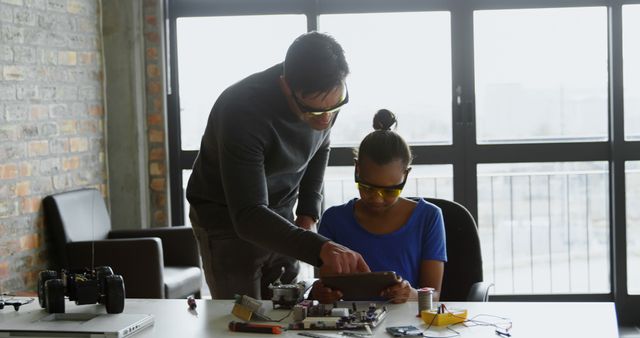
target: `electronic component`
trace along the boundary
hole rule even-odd
[[[387,326],[386,331],[394,337],[419,336],[421,336],[424,334],[421,330],[414,326],[397,326],[395,327],[388,327]]]
[[[294,323],[289,325],[289,329],[294,330],[357,330],[364,329],[369,331],[383,321],[387,314],[387,308],[384,306],[379,307],[374,303],[369,304],[365,309],[359,309],[355,302],[351,308],[345,307],[331,307],[331,305],[319,304],[314,301],[303,301],[294,307]]]

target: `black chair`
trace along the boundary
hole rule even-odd
[[[442,210],[445,226],[447,253],[448,260],[445,266],[440,301],[488,301],[489,289],[494,284],[483,282],[482,259],[480,242],[476,223],[469,211],[459,203],[447,200],[432,198],[424,198],[424,200],[436,205]]]
[[[191,228],[182,226],[174,227],[112,231],[110,219],[102,195],[95,189],[83,189],[46,196],[43,201],[46,228],[51,241],[52,262],[55,268],[73,269],[105,265],[110,266],[116,274],[122,275],[125,283],[125,290],[127,298],[185,298],[190,295],[199,297],[202,284],[202,273],[196,241]]]

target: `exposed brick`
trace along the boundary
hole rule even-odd
[[[162,224],[166,223],[167,219],[166,218],[166,213],[162,210],[158,210],[154,212],[154,219],[156,223]]]
[[[154,64],[150,64],[148,65],[147,66],[147,74],[148,78],[158,78],[161,74],[160,68],[156,65]]]
[[[68,0],[67,7],[67,12],[72,14],[85,13],[87,12],[86,3],[88,2],[85,0]]]
[[[47,10],[50,10],[60,12],[66,12],[66,4],[67,6],[66,0],[47,0],[46,4],[47,8]]]
[[[28,119],[28,112],[29,108],[27,104],[16,104],[14,105],[7,105],[5,109],[6,109],[6,116],[8,121],[24,121]]]
[[[97,87],[93,86],[83,86],[79,88],[78,89],[78,98],[82,100],[91,101],[99,99],[100,93]]]
[[[22,197],[26,196],[30,194],[30,188],[31,182],[29,181],[21,181],[16,184],[15,188],[15,192],[16,196],[21,197]]]
[[[77,29],[79,32],[90,33],[97,33],[98,29],[97,21],[84,18],[78,18],[76,22],[77,22]]]
[[[153,15],[149,15],[145,17],[145,22],[150,25],[152,26],[156,26],[157,24],[157,16]]]
[[[65,120],[60,123],[60,133],[65,134],[76,134],[77,132],[77,121],[75,120]]]
[[[18,125],[0,125],[0,142],[12,141],[16,141],[20,136],[20,132],[19,127]]]
[[[73,137],[75,138],[70,138],[69,142],[70,146],[70,151],[73,152],[80,152],[87,151],[88,149],[88,140],[85,138],[77,137]]]
[[[15,164],[10,163],[12,164],[0,164],[0,179],[13,179],[17,177],[18,173],[18,166]]]
[[[36,249],[39,245],[39,238],[38,234],[30,234],[20,238],[20,247],[22,251]]]
[[[152,95],[156,95],[161,93],[162,91],[162,85],[160,82],[156,81],[149,81],[147,84],[147,93]]]
[[[3,182],[0,186],[0,200],[12,199],[16,196],[16,192],[15,194],[16,189],[15,185],[16,184]],[[0,222],[0,226],[2,226],[1,221]],[[0,233],[0,239],[2,235]]]
[[[24,85],[17,85],[16,88],[16,95],[19,100],[35,100],[40,99],[38,95],[37,86],[33,84],[28,84]]]
[[[12,23],[13,21],[13,8],[12,8],[8,6],[4,6],[0,5],[0,22],[8,23]]]
[[[9,264],[6,260],[5,262],[0,262],[0,278],[5,278],[9,276]]]
[[[67,190],[71,187],[73,183],[70,177],[66,174],[64,175],[58,175],[53,177],[53,185],[54,189],[61,191]]]
[[[42,160],[38,162],[38,169],[37,171],[39,175],[47,176],[49,175],[53,175],[59,173],[61,168],[60,159],[56,157],[54,158],[47,158]]]
[[[0,143],[0,158],[6,160],[11,160],[20,158],[25,157],[27,152],[26,149],[26,145],[23,143]]]
[[[150,149],[149,156],[149,160],[152,161],[164,160],[165,158],[165,152],[164,148],[160,147],[153,147]]]
[[[47,106],[39,105],[32,105],[30,108],[30,119],[33,120],[41,120],[45,119],[49,117],[49,109]]]
[[[94,53],[90,52],[81,52],[77,54],[78,58],[78,64],[81,65],[89,65],[93,63]]]
[[[164,178],[153,178],[150,183],[150,186],[152,190],[157,191],[165,191],[166,181]]]
[[[26,7],[39,9],[44,10],[46,7],[46,0],[25,0],[25,2],[24,4]]]
[[[58,64],[63,65],[76,65],[77,63],[77,53],[73,51],[62,51],[58,52]]]
[[[160,42],[160,38],[158,33],[156,32],[148,32],[144,34],[147,42],[156,44]]]
[[[4,3],[19,6],[23,6],[23,0],[3,0],[0,2]]]
[[[48,177],[43,177],[33,178],[30,182],[30,188],[31,194],[42,196],[49,194],[53,191],[52,178],[47,176]]]
[[[19,164],[19,175],[22,177],[28,177],[32,175],[33,171],[33,167],[34,167],[33,163],[29,162],[24,162]]]
[[[24,25],[33,26],[36,24],[36,16],[32,10],[26,9],[18,9],[14,10],[14,20],[13,20],[15,24],[20,24]]]
[[[13,199],[4,199],[0,200],[0,218],[5,217],[13,217],[18,215],[17,201]],[[0,255],[1,258],[4,255]]]
[[[151,176],[164,176],[165,172],[165,168],[164,164],[157,162],[152,162],[149,167],[149,172]]]
[[[80,159],[77,155],[72,157],[66,158],[62,160],[62,166],[64,171],[77,170],[80,166]]]
[[[0,26],[0,40],[4,40],[4,43],[11,44],[20,44],[24,43],[25,33],[24,28],[19,27],[15,26]]]
[[[164,133],[163,131],[155,130],[149,130],[148,135],[149,133],[149,142],[156,143],[160,143],[164,142]]]
[[[0,44],[0,61],[10,62],[13,61],[13,52],[12,48],[8,45],[2,44]]]
[[[50,141],[50,150],[52,154],[58,154],[65,153],[69,152],[69,140],[65,138],[66,139],[55,139]]]
[[[15,100],[17,96],[16,93],[16,88],[14,85],[6,84],[0,82],[0,100],[7,100],[7,101],[11,100]]]
[[[94,105],[89,107],[89,113],[91,116],[98,117],[102,117],[103,115],[103,107],[100,105]]]
[[[158,49],[154,47],[148,47],[146,50],[146,55],[148,59],[154,60],[158,59]]]
[[[16,63],[25,64],[32,64],[36,62],[36,56],[37,54],[35,48],[26,46],[15,46],[13,49],[14,58]]]
[[[80,133],[96,133],[99,129],[99,123],[98,121],[90,120],[82,120],[84,121],[80,121],[79,128]]]
[[[153,110],[156,112],[161,112],[163,109],[164,104],[163,97],[164,96],[158,96],[154,98],[153,99]]]
[[[58,59],[58,54],[57,50],[45,49],[38,49],[38,57],[41,64],[48,65],[57,65]]]
[[[160,114],[149,114],[147,117],[147,122],[149,126],[162,126],[163,118],[164,117]]]
[[[41,141],[30,141],[28,144],[28,153],[30,157],[41,156],[45,156],[49,154],[49,146],[48,141],[44,140],[39,140]]]

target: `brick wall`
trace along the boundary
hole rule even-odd
[[[166,149],[168,141],[166,137],[165,86],[165,80],[163,53],[163,33],[162,0],[145,0],[143,9],[144,21],[144,31],[146,75],[146,109],[147,117],[149,161],[150,214],[151,226],[167,226],[170,222],[169,211],[167,202],[168,198],[168,178]]]
[[[0,0],[0,292],[34,290],[38,271],[47,266],[41,203],[42,198],[51,193],[71,190],[83,187],[97,187],[106,194],[102,73],[98,0]]]

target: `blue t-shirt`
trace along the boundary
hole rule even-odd
[[[442,213],[439,207],[420,199],[406,224],[394,232],[380,235],[369,232],[358,223],[354,214],[355,198],[345,204],[329,208],[322,216],[319,228],[319,233],[337,243],[345,246],[361,254],[372,271],[394,271],[411,284],[415,288],[419,288],[419,275],[421,262],[426,259],[447,262],[445,233]]]

